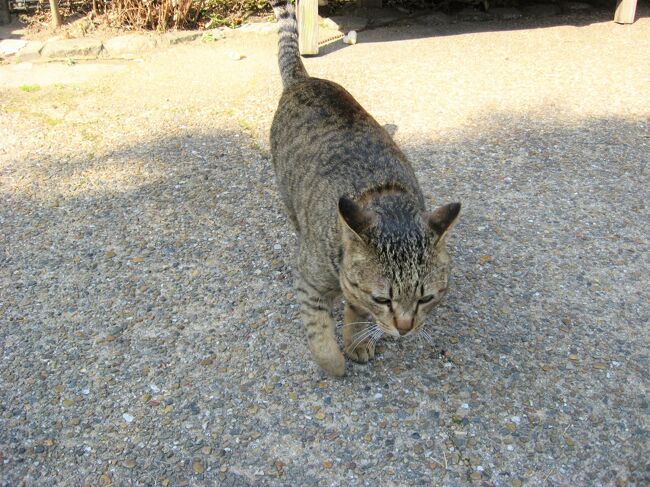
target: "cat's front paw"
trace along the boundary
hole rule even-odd
[[[366,363],[375,357],[375,342],[369,338],[360,342],[349,341],[350,343],[345,342],[345,351],[348,357],[354,361],[360,363]]]
[[[345,359],[334,339],[330,337],[326,337],[319,340],[311,340],[309,343],[309,347],[313,358],[318,365],[329,375],[335,377],[341,377],[345,375]]]

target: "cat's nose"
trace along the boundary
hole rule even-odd
[[[406,319],[397,319],[396,322],[396,326],[400,335],[404,335],[409,332],[412,328],[412,324],[413,320],[408,318]]]

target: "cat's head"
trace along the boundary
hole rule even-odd
[[[339,201],[339,216],[344,252],[340,274],[341,289],[348,303],[371,314],[382,331],[393,336],[405,335],[419,329],[423,325],[426,315],[441,301],[447,290],[451,260],[445,248],[445,239],[458,217],[461,207],[460,203],[452,203],[441,207],[432,212],[422,212],[409,200],[402,195],[390,195],[381,198],[381,203],[372,203],[362,206],[343,196]]]

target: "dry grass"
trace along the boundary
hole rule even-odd
[[[271,10],[267,0],[110,0],[79,0],[59,3],[62,16],[67,23],[83,17],[92,23],[112,28],[127,29],[138,29],[162,31],[173,29],[185,29],[219,25],[234,25],[239,24],[255,13]],[[34,9],[21,16],[25,22],[33,26],[50,26],[50,14],[47,2],[39,2]]]

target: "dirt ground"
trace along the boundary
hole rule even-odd
[[[529,20],[400,25],[360,32],[358,45],[331,44],[305,63],[310,74],[340,82],[383,124],[389,124],[414,166],[430,204],[460,200],[464,210],[450,242],[455,264],[452,287],[445,303],[431,315],[429,329],[435,340],[385,341],[377,360],[366,366],[350,364],[344,380],[327,379],[310,361],[297,314],[291,276],[296,240],[279,201],[268,155],[268,131],[281,90],[274,35],[250,35],[156,51],[130,61],[0,65],[0,485],[334,485],[643,485],[650,481],[647,402],[650,301],[649,180],[650,138],[650,18],[642,5],[636,24],[619,26],[598,12]]]

